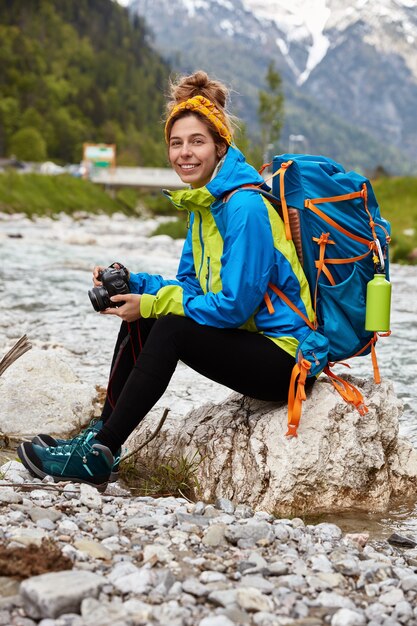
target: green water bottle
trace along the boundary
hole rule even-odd
[[[365,330],[377,332],[390,330],[391,289],[391,283],[386,280],[385,273],[374,274],[374,278],[367,284],[366,305],[366,309]]]

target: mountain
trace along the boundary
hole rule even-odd
[[[285,121],[280,145],[274,146],[274,150],[324,153],[341,162],[347,167],[369,172],[380,166],[392,174],[417,172],[417,127],[415,116],[417,105],[417,58],[414,51],[417,43],[417,0],[354,0],[347,5],[344,0],[294,0],[290,3],[283,0],[130,0],[129,8],[130,14],[142,16],[154,35],[154,46],[169,62],[175,71],[190,72],[201,67],[221,79],[232,87],[232,109],[256,134],[258,90],[265,88],[265,77],[268,65],[273,60],[283,79],[286,102]]]

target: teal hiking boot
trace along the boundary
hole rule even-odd
[[[62,439],[58,439],[46,434],[37,434],[32,440],[32,444],[43,447],[54,447],[70,445],[83,440],[91,433],[96,433],[100,431],[104,423],[102,420],[97,420],[95,419],[90,422],[88,426],[75,437],[68,440]],[[110,482],[116,482],[119,477],[119,467],[121,455],[121,447],[116,453],[114,463],[109,481]]]
[[[55,482],[66,481],[89,484],[97,488],[100,492],[104,492],[108,483],[114,462],[114,458],[109,448],[95,441],[92,432],[89,436],[72,444],[52,447],[44,447],[28,442],[20,444],[17,449],[17,453],[23,464],[32,475],[42,479],[47,475],[52,477]]]

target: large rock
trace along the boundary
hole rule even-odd
[[[391,497],[399,495],[406,497],[416,494],[417,483],[417,451],[406,441],[398,438],[398,419],[402,406],[388,380],[376,385],[370,381],[354,380],[366,399],[370,412],[361,417],[356,409],[344,402],[327,379],[319,379],[305,403],[297,438],[286,438],[287,405],[261,402],[233,393],[221,404],[207,404],[190,412],[181,419],[167,420],[161,432],[141,453],[140,464],[153,465],[172,456],[185,456],[192,460],[196,452],[201,459],[197,474],[203,500],[210,501],[223,497],[283,516],[358,508],[373,511],[386,509]],[[156,422],[145,420],[140,432],[129,441],[130,450],[140,445],[155,427]]]
[[[71,368],[52,352],[34,348],[13,363],[0,378],[0,431],[10,436],[24,438],[42,432],[57,436],[67,436],[74,432],[78,432],[81,426],[88,422],[93,413],[93,402],[97,394],[94,388],[81,382]]]
[[[54,619],[65,613],[78,612],[83,598],[97,597],[101,588],[106,581],[103,577],[93,572],[77,570],[53,572],[32,577],[23,581],[20,587],[20,592],[27,615],[34,618],[50,618]]]

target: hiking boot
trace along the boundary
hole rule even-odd
[[[47,475],[52,477],[55,482],[66,481],[89,484],[95,487],[101,492],[105,491],[108,483],[114,462],[114,458],[109,448],[99,443],[95,443],[94,435],[90,433],[87,437],[72,444],[52,447],[44,447],[28,442],[20,444],[17,449],[17,453],[23,464],[32,475],[42,479]]]
[[[99,432],[103,425],[103,421],[93,419],[86,428],[73,438],[68,440],[62,439],[56,439],[49,435],[45,434],[38,434],[32,439],[32,443],[39,446],[44,447],[55,447],[65,445],[70,445],[80,440],[85,438],[91,432]]]
[[[70,445],[83,440],[91,433],[96,433],[100,431],[104,423],[102,420],[92,420],[86,428],[73,438],[68,440],[62,439],[56,439],[49,435],[45,434],[37,434],[32,440],[32,444],[43,447],[54,447]],[[120,447],[115,456],[114,463],[110,477],[109,482],[116,482],[119,477],[119,466],[121,455],[121,449]]]

